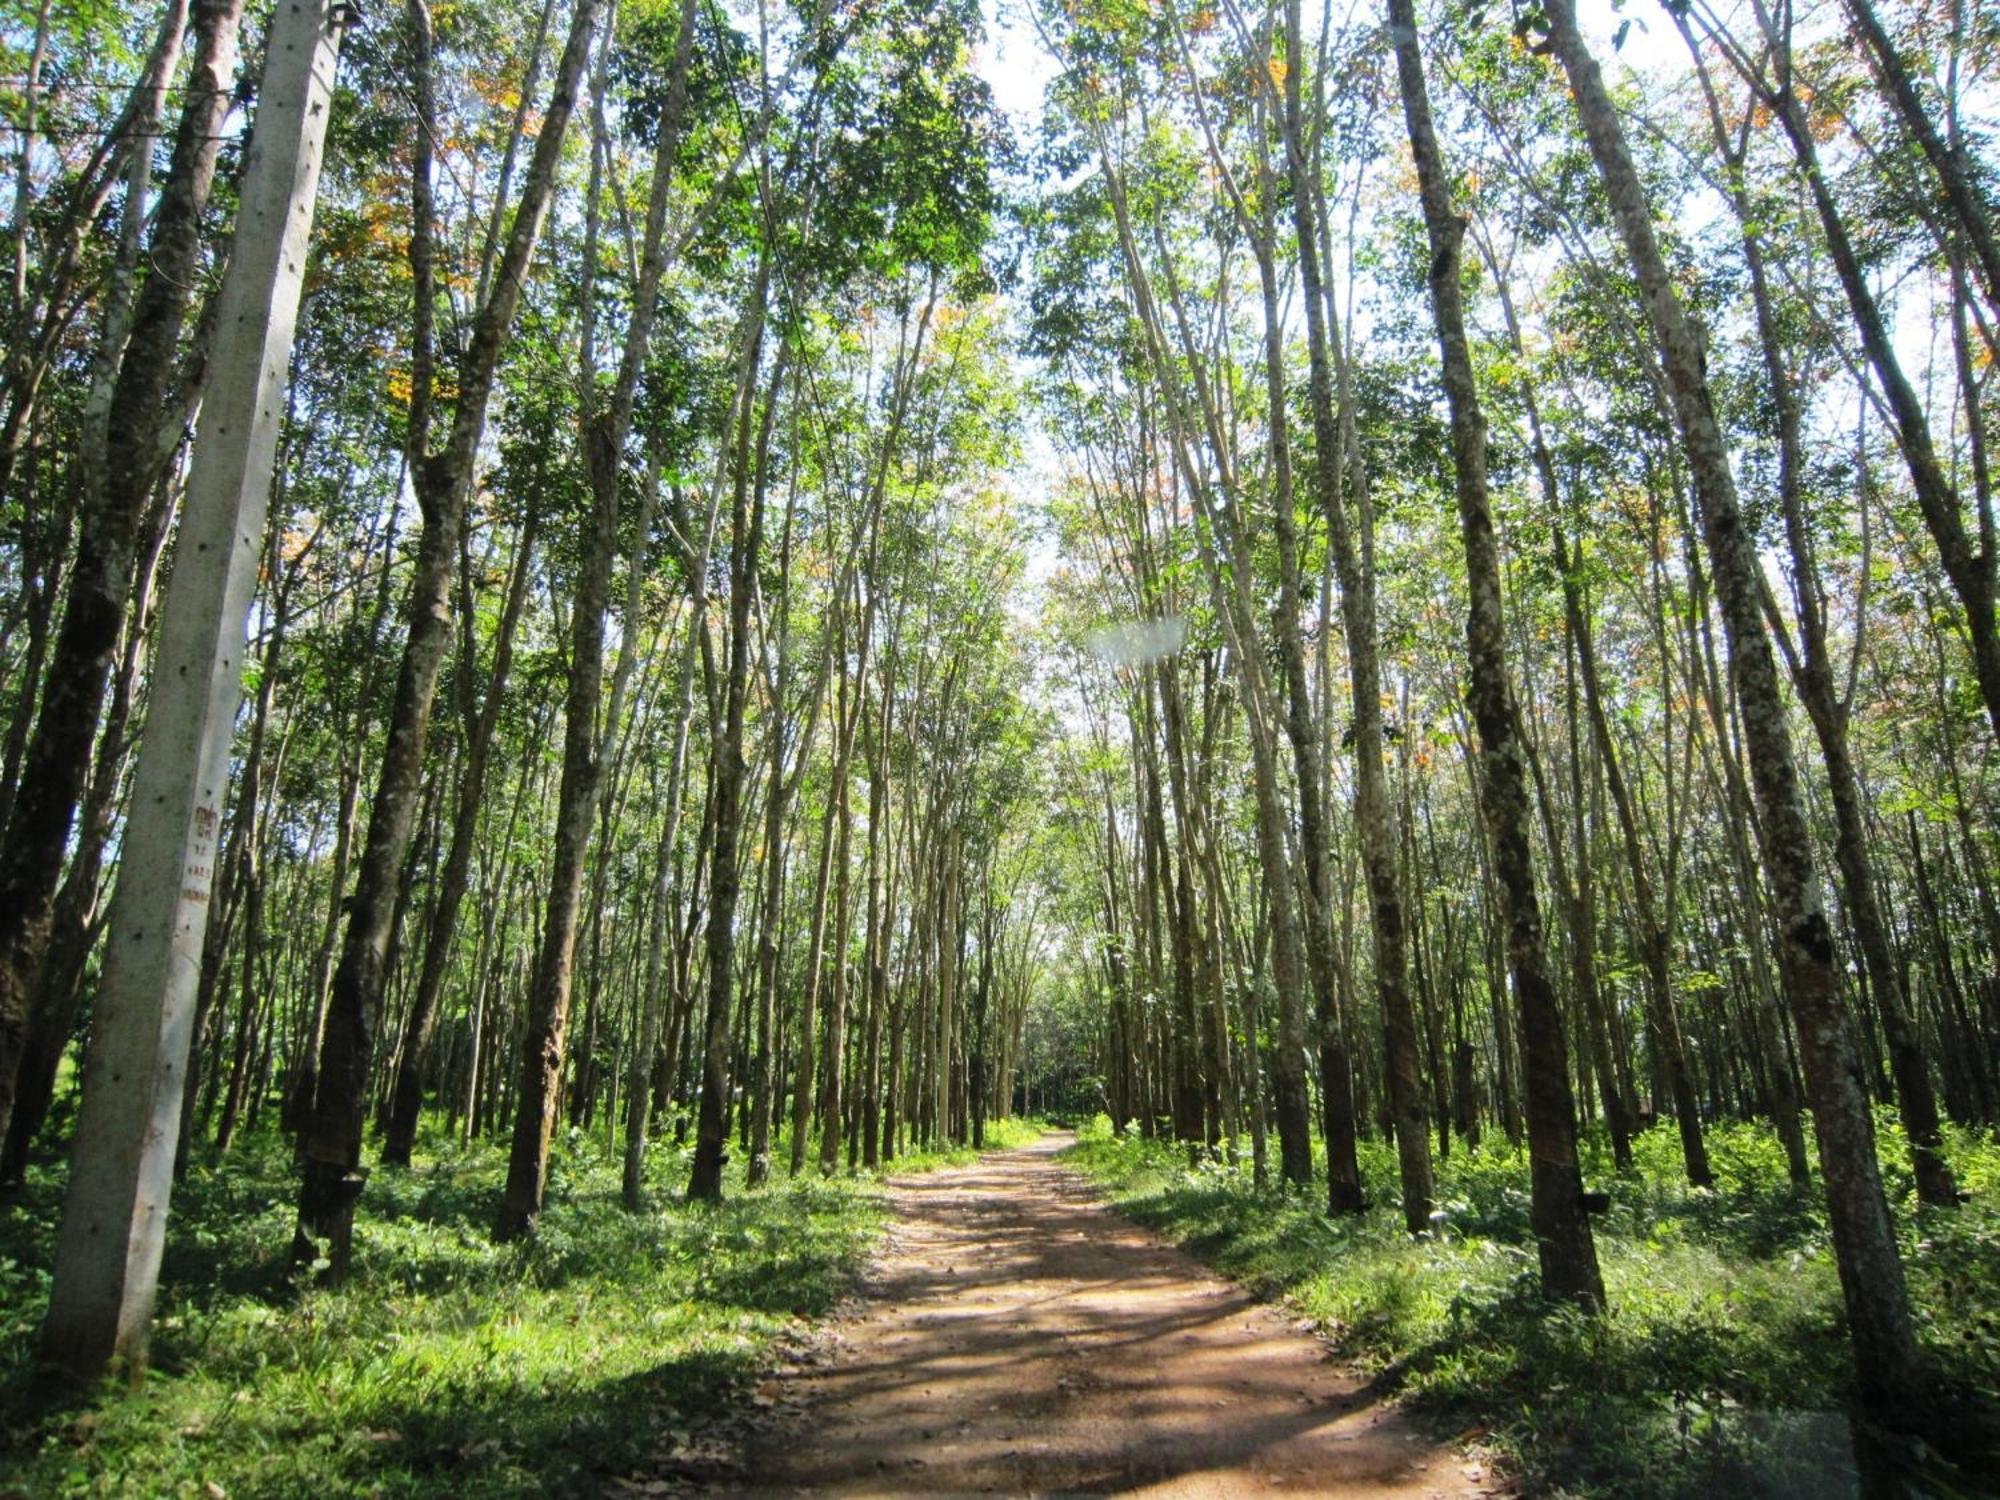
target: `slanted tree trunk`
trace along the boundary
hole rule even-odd
[[[1464,222],[1453,206],[1447,171],[1434,132],[1412,0],[1389,0],[1388,17],[1431,257],[1429,283],[1451,426],[1455,490],[1468,576],[1468,701],[1481,741],[1482,798],[1507,930],[1507,953],[1522,1029],[1531,1170],[1531,1210],[1545,1295],[1594,1310],[1604,1307],[1604,1289],[1582,1193],[1565,1035],[1560,1008],[1547,967],[1529,841],[1531,816],[1521,742],[1507,670],[1500,562],[1487,480],[1485,428],[1466,335],[1461,280]]]
[[[1799,645],[1792,648],[1776,615],[1770,623],[1785,652],[1793,685],[1813,724],[1827,772],[1836,828],[1834,850],[1844,904],[1864,961],[1870,990],[1882,1019],[1920,1199],[1938,1206],[1956,1205],[1957,1189],[1941,1149],[1940,1122],[1929,1073],[1909,1019],[1908,1006],[1879,903],[1862,814],[1861,793],[1847,736],[1851,705],[1841,699],[1829,645],[1824,592],[1811,539],[1802,489],[1806,459],[1795,373],[1787,364],[1761,236],[1743,177],[1748,125],[1732,139],[1687,17],[1676,16],[1676,24],[1688,44],[1704,88],[1715,146],[1725,163],[1730,201],[1738,221],[1779,444],[1778,491],[1784,514]]]
[[[1227,171],[1224,176],[1241,223],[1253,241],[1263,296],[1265,370],[1272,470],[1272,525],[1278,546],[1279,592],[1274,628],[1285,697],[1285,729],[1291,747],[1304,873],[1301,922],[1320,1038],[1323,1105],[1329,1165],[1329,1206],[1335,1214],[1360,1212],[1364,1204],[1359,1172],[1351,1070],[1342,1032],[1330,918],[1332,897],[1320,725],[1315,723],[1300,621],[1302,602],[1281,304],[1276,266],[1276,182],[1264,151],[1259,150],[1259,213],[1254,217]],[[1377,974],[1392,1027],[1399,999],[1407,1012],[1407,972],[1401,901],[1391,873],[1387,905],[1374,907]],[[1373,840],[1387,822],[1368,822],[1369,796],[1383,794],[1380,761],[1380,713],[1378,701],[1372,718],[1356,714],[1357,761],[1366,759],[1359,739],[1371,721],[1376,732],[1373,780],[1365,765],[1357,777],[1357,820],[1363,824],[1363,857],[1375,871],[1381,850]],[[1344,623],[1369,632],[1371,644],[1349,651],[1354,699],[1379,698],[1379,671],[1364,685],[1364,674],[1375,669],[1373,608],[1362,622],[1357,611],[1373,599],[1354,592],[1354,580],[1343,574]],[[1413,1146],[1399,1137],[1406,1212],[1427,1223],[1432,1186],[1427,1140],[1420,1130]],[[1192,76],[1192,60],[1182,46]]]
[[[1672,858],[1667,859],[1669,899],[1663,901],[1656,892],[1621,751],[1612,736],[1592,621],[1582,589],[1582,544],[1572,547],[1562,515],[1567,503],[1531,384],[1522,392],[1536,474],[1551,510],[1551,543],[1588,723],[1605,785],[1609,791],[1631,885],[1635,931],[1633,937],[1643,969],[1646,1023],[1658,1074],[1673,1102],[1685,1173],[1694,1187],[1712,1186],[1714,1179],[1671,982]],[[1514,349],[1523,349],[1515,308],[1497,266],[1493,266],[1500,304]]]
[[[36,1138],[53,1103],[58,1073],[79,1009],[87,966],[105,922],[104,864],[112,843],[122,771],[130,748],[128,726],[141,686],[141,673],[154,612],[155,582],[175,511],[163,484],[145,526],[148,534],[127,619],[120,663],[100,733],[90,782],[81,804],[75,851],[55,903],[16,1084],[15,1104],[0,1155],[0,1194],[21,1183]]]
[[[1916,1347],[1902,1267],[1877,1165],[1871,1113],[1840,1001],[1831,931],[1821,904],[1798,772],[1761,607],[1757,547],[1739,509],[1734,478],[1706,378],[1699,337],[1680,303],[1655,235],[1651,212],[1607,88],[1578,31],[1573,0],[1546,0],[1549,43],[1570,84],[1612,213],[1640,284],[1662,361],[1677,428],[1693,480],[1730,652],[1731,672],[1756,789],[1766,879],[1780,936],[1779,959],[1798,1034],[1827,1192],[1837,1262],[1864,1401],[1879,1419],[1896,1426],[1914,1423],[1922,1413],[1925,1382]]]
[[[80,255],[118,184],[125,184],[116,256],[105,280],[101,326],[85,423],[102,414],[132,327],[132,295],[147,223],[154,148],[188,27],[189,0],[170,0],[163,10],[145,66],[49,223],[42,223],[35,204],[37,151],[50,49],[52,3],[42,0],[36,11],[25,76],[17,93],[17,137],[12,215],[13,241],[7,346],[0,374],[6,404],[0,415],[0,495],[28,511],[33,484],[14,485],[16,468],[35,440],[43,387],[57,359],[66,353],[64,337],[85,300],[77,295],[79,277],[98,270]],[[76,513],[71,503],[53,521],[43,545],[22,550],[41,553],[40,566],[21,570],[41,574],[30,590],[31,650],[20,676],[20,691],[0,768],[0,828],[6,827],[40,678],[54,586]],[[84,453],[102,457],[108,447],[101,425],[83,434]],[[31,278],[38,239],[41,263]]]
[[[143,518],[168,454],[162,436],[179,432],[180,413],[168,399],[193,290],[198,285],[203,226],[232,95],[243,0],[199,0],[192,10],[197,42],[182,89],[183,108],[144,259],[150,269],[132,309],[103,427],[103,452],[85,454],[77,552],[70,567],[62,623],[46,668],[40,710],[27,748],[0,851],[0,1136],[7,1130],[56,894],[133,585]]]
[[[1280,1172],[1284,1181],[1301,1187],[1312,1181],[1311,1118],[1305,1070],[1303,993],[1309,981],[1288,871],[1287,822],[1280,789],[1272,690],[1258,638],[1242,517],[1224,485],[1213,491],[1189,449],[1197,433],[1138,243],[1122,178],[1100,129],[1096,143],[1108,185],[1132,299],[1147,340],[1149,359],[1167,406],[1174,467],[1195,507],[1203,563],[1218,622],[1222,625],[1238,677],[1251,759],[1258,854],[1272,878],[1269,888],[1273,974],[1279,1002],[1278,1045],[1271,1064],[1272,1103],[1280,1141]],[[1207,391],[1201,388],[1202,414],[1216,461],[1227,466],[1229,453]],[[1173,283],[1171,261],[1162,262],[1184,350],[1191,340],[1185,305]]]
[[[1846,0],[1845,8],[1865,46],[1886,95],[1935,174],[1950,212],[1950,221],[1972,248],[1988,306],[2000,313],[2000,240],[1994,232],[1992,207],[1969,168],[1973,162],[1962,143],[1947,140],[1926,109],[1908,69],[1875,9],[1875,0]]]
[[[381,1154],[385,1164],[409,1166],[422,1105],[424,1068],[435,1029],[463,900],[468,887],[486,783],[486,767],[506,695],[516,633],[529,594],[540,509],[532,506],[522,523],[507,592],[496,632],[484,698],[477,712],[469,715],[466,746],[448,848],[434,908],[429,916],[421,971],[404,1028],[390,1111]],[[468,631],[461,642],[462,659],[470,663],[472,642]]]
[[[1303,85],[1305,54],[1300,0],[1286,0],[1287,57],[1282,114],[1307,332],[1309,380],[1319,498],[1341,587],[1342,622],[1348,649],[1356,781],[1355,814],[1373,927],[1376,982],[1385,1030],[1388,1097],[1396,1133],[1406,1227],[1415,1234],[1428,1228],[1433,1191],[1429,1141],[1429,1110],[1425,1100],[1416,1022],[1409,986],[1406,926],[1396,868],[1396,842],[1382,751],[1381,677],[1376,623],[1373,512],[1363,456],[1352,432],[1353,406],[1345,355],[1337,355],[1322,270],[1317,200],[1307,149]],[[1335,415],[1335,359],[1339,359],[1340,412]],[[1347,485],[1355,506],[1352,515],[1342,485]]]
[[[1770,72],[1741,54],[1731,39],[1711,29],[1708,35],[1724,48],[1757,98],[1772,112],[1789,140],[1864,351],[1886,401],[1920,514],[1937,550],[1938,561],[1963,609],[1974,671],[1993,731],[2000,737],[2000,614],[1996,614],[1996,570],[2000,564],[1992,514],[1981,510],[1976,537],[1967,533],[1960,494],[1937,453],[1924,405],[1905,372],[1890,329],[1819,159],[1818,147],[1793,74],[1789,25],[1759,6],[1756,14],[1771,61]],[[1955,213],[1971,210],[1961,228],[1987,230],[1986,220],[1952,153],[1933,156]],[[1995,248],[1989,231],[1972,237],[1982,254]]]
[[[406,612],[407,634],[345,938],[328,1000],[316,1095],[302,1145],[304,1158],[294,1259],[311,1263],[326,1245],[327,1280],[343,1280],[350,1250],[354,1207],[366,1177],[360,1169],[362,1138],[402,867],[416,820],[432,704],[451,634],[453,584],[462,528],[502,348],[512,325],[556,182],[558,163],[602,0],[578,0],[517,210],[492,285],[472,324],[458,373],[456,409],[444,449],[427,451],[433,401],[434,258],[432,32],[426,0],[407,0],[418,116],[412,182],[413,225],[410,249],[415,309],[409,446],[411,475],[423,520]]]

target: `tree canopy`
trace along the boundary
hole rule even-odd
[[[1614,1206],[1666,1173],[1698,1203],[1730,1189],[1738,1142],[1770,1142],[1848,1331],[1842,1389],[1898,1464],[1968,1411],[1990,1422],[2000,1355],[1949,1316],[1935,1246],[1983,1236],[1966,1275],[1993,1277],[1990,1136],[2000,1112],[2000,663],[1993,458],[1999,276],[1994,18],[1975,6],[1699,0],[1645,7],[1392,0],[1379,13],[1221,0],[812,1],[41,4],[0,17],[8,202],[0,444],[0,1184],[77,1239],[108,1223],[134,1248],[113,1307],[47,1234],[47,1357],[82,1374],[145,1365],[173,1180],[279,1141],[296,1165],[283,1258],[303,1284],[367,1276],[377,1204],[415,1161],[505,1149],[481,1217],[499,1242],[537,1240],[574,1150],[614,1151],[627,1212],[676,1215],[779,1179],[866,1171],[1036,1111],[1087,1122],[1276,1204],[1446,1243],[1467,1161],[1517,1160],[1536,1296],[1582,1320],[1615,1318],[1626,1279]],[[206,585],[189,479],[233,444],[225,291],[258,244],[251,212],[284,115],[272,38],[311,25],[329,59],[323,172],[288,185],[309,223],[268,482],[256,483],[245,646],[184,663],[163,620]],[[161,709],[211,676],[236,711],[218,798],[156,830],[133,790],[177,754]],[[188,947],[157,1006],[106,957],[157,846]],[[143,1056],[151,1132],[103,1121],[128,1056]],[[97,1186],[83,1159],[130,1161],[138,1188]]]

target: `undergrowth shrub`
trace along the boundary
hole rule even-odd
[[[1611,1209],[1593,1222],[1611,1310],[1596,1320],[1540,1300],[1524,1152],[1498,1139],[1438,1161],[1434,1231],[1414,1241],[1402,1229],[1393,1147],[1365,1141],[1360,1156],[1369,1212],[1331,1220],[1317,1197],[1253,1184],[1247,1165],[1188,1162],[1185,1146],[1114,1133],[1103,1116],[1085,1127],[1068,1158],[1107,1185],[1123,1212],[1166,1233],[1260,1295],[1283,1295],[1356,1363],[1456,1432],[1476,1431],[1497,1447],[1529,1490],[1649,1497],[1699,1493],[1816,1496],[1852,1493],[1851,1364],[1820,1188],[1791,1185],[1782,1150],[1766,1128],[1734,1123],[1711,1126],[1708,1139],[1718,1185],[1702,1191],[1686,1185],[1673,1129],[1647,1131],[1635,1143],[1636,1175],[1615,1176],[1605,1142],[1586,1143],[1586,1179],[1611,1193]],[[1971,1200],[1959,1210],[1918,1209],[1911,1195],[1900,1126],[1884,1112],[1880,1138],[1921,1337],[1939,1383],[1941,1410],[1964,1415],[1964,1433],[1989,1433],[2000,1391],[2000,1151],[1991,1138],[1958,1132],[1949,1147]],[[1982,1468],[1975,1435],[1972,1462],[1935,1470],[1938,1483],[1976,1494],[2000,1467]]]
[[[868,1179],[803,1177],[743,1192],[738,1164],[722,1205],[680,1204],[689,1151],[664,1139],[648,1151],[646,1212],[630,1214],[619,1203],[620,1153],[576,1130],[556,1143],[547,1211],[531,1239],[502,1247],[490,1238],[506,1166],[501,1146],[465,1149],[427,1132],[412,1170],[376,1168],[361,1201],[351,1282],[332,1292],[294,1278],[287,1263],[297,1186],[287,1145],[271,1135],[248,1139],[224,1163],[196,1165],[176,1192],[153,1345],[154,1369],[144,1389],[62,1393],[45,1388],[33,1367],[64,1173],[38,1166],[0,1228],[0,1496],[52,1496],[503,1496],[599,1493],[611,1478],[684,1431],[678,1423],[728,1404],[795,1320],[824,1314],[851,1284],[884,1217]],[[1004,1120],[988,1126],[990,1144],[1030,1141],[1040,1128]],[[956,1151],[898,1159],[899,1173],[972,1156]]]

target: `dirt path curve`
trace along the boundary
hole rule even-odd
[[[1071,1138],[1052,1134],[1028,1149],[991,1154],[975,1164],[889,1183],[897,1220],[879,1257],[863,1312],[845,1326],[829,1363],[782,1372],[766,1397],[802,1413],[767,1430],[746,1455],[744,1492],[768,1495],[1119,1495],[1228,1497],[1290,1492],[1336,1496],[1455,1497],[1485,1494],[1482,1469],[1429,1437],[1394,1408],[1370,1403],[1357,1381],[1287,1319],[1107,1209],[1080,1175],[1051,1159]]]

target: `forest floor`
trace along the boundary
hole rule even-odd
[[[1609,1189],[1611,1209],[1593,1221],[1610,1307],[1602,1319],[1550,1307],[1539,1295],[1525,1153],[1500,1138],[1438,1156],[1434,1230],[1414,1240],[1402,1228],[1393,1147],[1379,1138],[1361,1143],[1368,1213],[1330,1219],[1320,1197],[1257,1184],[1247,1162],[1192,1161],[1176,1143],[1114,1132],[1102,1115],[1084,1127],[1064,1163],[1082,1171],[1120,1214],[1170,1240],[1314,1330],[1418,1419],[1444,1432],[1477,1434],[1502,1476],[1525,1494],[1648,1500],[1719,1496],[1780,1500],[1859,1500],[1863,1452],[1883,1494],[2000,1497],[2000,1141],[1954,1129],[1947,1146],[1969,1200],[1959,1209],[1923,1209],[1914,1204],[1906,1144],[1892,1111],[1879,1111],[1876,1130],[1918,1331],[1934,1384],[1930,1427],[1921,1435],[1873,1434],[1854,1419],[1853,1368],[1819,1186],[1793,1187],[1773,1133],[1758,1124],[1713,1123],[1707,1135],[1716,1186],[1691,1189],[1680,1173],[1676,1131],[1651,1129],[1634,1141],[1637,1171],[1619,1174],[1595,1135],[1583,1143],[1586,1181]]]
[[[721,1206],[682,1203],[689,1154],[668,1128],[649,1154],[645,1213],[620,1205],[620,1153],[597,1132],[566,1131],[553,1158],[549,1210],[530,1241],[492,1244],[505,1144],[425,1133],[415,1167],[375,1172],[360,1207],[355,1276],[337,1291],[295,1277],[287,1266],[296,1180],[289,1143],[267,1128],[218,1161],[198,1156],[175,1196],[148,1382],[141,1390],[53,1388],[34,1366],[66,1166],[42,1161],[0,1216],[0,1500],[73,1494],[117,1500],[405,1500],[811,1492],[1468,1495],[1501,1490],[1636,1500],[1713,1496],[1824,1500],[1856,1495],[1848,1351],[1818,1188],[1793,1189],[1769,1130],[1731,1123],[1709,1133],[1718,1186],[1696,1191],[1677,1179],[1673,1130],[1642,1134],[1636,1175],[1618,1176],[1587,1140],[1586,1175],[1613,1195],[1596,1228],[1612,1309],[1599,1321],[1553,1312],[1536,1295],[1525,1156],[1500,1140],[1439,1160],[1436,1231],[1412,1242],[1396,1209],[1394,1150],[1374,1139],[1361,1152],[1370,1213],[1332,1221],[1317,1196],[1257,1186],[1249,1169],[1114,1131],[1098,1119],[1069,1151],[1029,1121],[990,1125],[988,1157],[961,1150],[898,1158],[889,1178],[806,1175],[745,1191],[739,1159]],[[1938,1382],[1939,1454],[1915,1455],[1914,1494],[1992,1495],[2000,1448],[2000,1141],[1958,1131],[1949,1145],[1970,1202],[1952,1211],[1913,1208],[1901,1134],[1886,1114],[1877,1123],[1920,1336]]]
[[[360,1203],[354,1276],[341,1290],[317,1288],[287,1265],[297,1184],[289,1143],[271,1128],[246,1136],[225,1159],[198,1156],[175,1193],[147,1382],[71,1391],[48,1381],[34,1363],[67,1169],[56,1159],[35,1163],[19,1196],[0,1207],[0,1500],[76,1495],[118,1500],[494,1500],[673,1491],[717,1483],[747,1432],[779,1415],[754,1387],[775,1364],[815,1358],[815,1328],[851,1294],[889,1217],[873,1174],[821,1180],[815,1172],[745,1191],[741,1153],[729,1164],[727,1201],[711,1207],[683,1203],[689,1152],[666,1121],[648,1156],[646,1213],[620,1205],[620,1152],[598,1132],[565,1131],[552,1159],[549,1207],[532,1238],[502,1247],[489,1236],[506,1167],[504,1140],[463,1146],[440,1131],[422,1134],[414,1168],[376,1170]],[[974,1161],[969,1149],[899,1157],[898,1175]],[[1003,1120],[988,1135],[1001,1147],[1037,1139],[1040,1127]]]
[[[1461,1496],[1494,1493],[1484,1462],[1460,1453],[1375,1393],[1305,1328],[1109,1209],[1085,1177],[1053,1159],[1074,1137],[1053,1133],[1033,1145],[887,1185],[895,1221],[874,1262],[858,1313],[830,1331],[831,1358],[783,1366],[758,1392],[780,1417],[751,1439],[740,1478],[757,1494],[1129,1494],[1214,1497],[1292,1492],[1340,1496]]]

